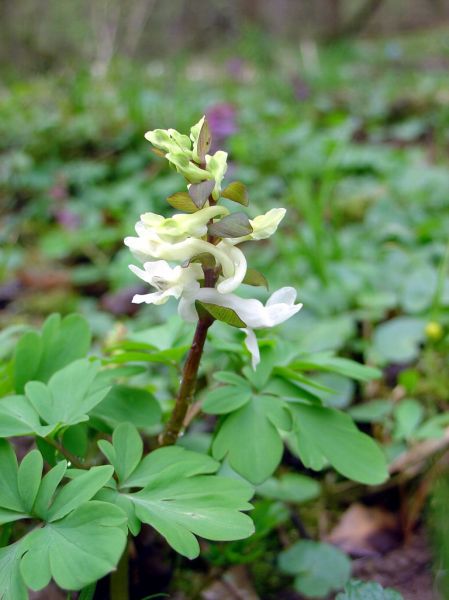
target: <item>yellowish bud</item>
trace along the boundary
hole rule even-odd
[[[425,330],[426,336],[430,339],[436,341],[441,339],[444,333],[443,328],[440,323],[439,323],[435,321],[429,321],[426,325]]]

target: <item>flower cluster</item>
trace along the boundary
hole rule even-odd
[[[149,131],[145,136],[187,181],[188,192],[180,192],[167,199],[171,205],[185,212],[168,218],[152,213],[144,213],[136,225],[137,237],[127,237],[124,242],[143,264],[143,269],[130,264],[130,269],[139,277],[151,285],[156,291],[143,295],[134,296],[133,303],[163,304],[172,296],[179,299],[178,311],[182,318],[190,322],[198,321],[198,306],[207,311],[207,307],[221,307],[220,318],[214,311],[213,316],[227,322],[236,321],[246,333],[246,344],[251,354],[254,369],[259,361],[259,352],[254,329],[274,326],[286,320],[300,310],[302,304],[295,304],[296,294],[294,288],[286,287],[274,292],[265,305],[255,299],[243,299],[233,293],[248,277],[247,261],[239,245],[244,242],[265,239],[273,235],[286,212],[284,208],[275,208],[251,220],[242,212],[231,212],[217,202],[223,197],[245,206],[248,202],[245,186],[235,181],[222,190],[222,183],[227,167],[227,154],[221,150],[209,156],[210,138],[207,122],[204,117],[191,129],[190,136],[182,135],[174,129]],[[263,276],[259,274],[258,280],[263,282]],[[172,266],[168,263],[179,263]]]

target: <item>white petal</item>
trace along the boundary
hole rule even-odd
[[[265,306],[269,306],[275,304],[284,303],[289,305],[293,305],[296,299],[297,295],[296,290],[292,287],[283,287],[273,293],[267,301]]]
[[[224,279],[217,285],[218,292],[225,294],[233,291],[242,283],[247,271],[247,261],[242,251],[238,248],[230,244],[229,244],[224,240],[217,245],[217,249],[222,250],[229,257],[232,262],[232,272],[230,272],[222,262]]]
[[[156,292],[144,295],[137,294],[133,296],[132,302],[138,304],[144,303],[149,304],[154,304],[158,305],[163,304],[168,300],[171,294],[168,294],[167,291],[160,291]]]
[[[194,282],[189,288],[185,290],[179,302],[178,307],[178,313],[181,318],[187,322],[196,322],[198,319],[198,315],[195,306],[195,300],[200,287],[198,282]]]
[[[245,344],[251,355],[252,359],[252,366],[255,371],[257,366],[260,362],[260,353],[256,335],[252,329],[248,328],[241,329],[246,335]]]
[[[302,304],[293,305],[284,303],[271,304],[270,306],[264,306],[259,300],[241,298],[234,294],[221,294],[217,289],[211,288],[200,288],[196,292],[194,297],[185,298],[185,302],[194,305],[195,300],[218,305],[234,310],[240,318],[248,327],[253,329],[271,327],[279,324],[287,320],[301,309]]]

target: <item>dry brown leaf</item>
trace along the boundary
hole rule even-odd
[[[380,508],[374,507],[367,507],[356,502],[347,509],[336,526],[327,538],[328,541],[354,557],[378,556],[398,546],[400,541],[399,524],[397,516]]]

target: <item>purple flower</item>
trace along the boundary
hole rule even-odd
[[[237,132],[238,130],[236,119],[236,109],[231,103],[220,103],[215,105],[214,105],[207,110],[206,115],[213,138],[217,138],[222,140]]]
[[[81,224],[81,220],[80,216],[76,214],[67,208],[60,208],[55,211],[55,217],[57,221],[64,229],[69,230],[78,230]]]

